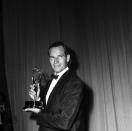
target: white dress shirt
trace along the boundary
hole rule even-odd
[[[65,72],[69,70],[68,66],[67,68],[65,68],[62,72],[55,74],[59,76],[58,77],[57,79],[53,79],[51,83],[47,93],[46,96],[46,104],[47,104],[49,97],[54,88],[58,81]]]

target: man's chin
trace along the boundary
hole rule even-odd
[[[53,70],[57,73],[60,73],[62,70],[57,69]]]
[[[54,68],[54,72],[59,73],[65,69],[66,68]]]
[[[56,73],[60,73],[62,71],[55,70]]]

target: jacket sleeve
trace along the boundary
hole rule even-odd
[[[61,96],[58,101],[57,108],[55,110],[51,110],[51,111],[47,109],[48,110],[43,110],[38,114],[38,118],[37,122],[39,125],[43,125],[43,126],[55,129],[66,130],[70,129],[78,113],[81,102],[83,95],[82,88],[83,90],[82,83],[79,81],[75,81],[68,84],[66,84],[63,90],[59,96]]]

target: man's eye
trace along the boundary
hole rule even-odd
[[[52,57],[49,58],[51,62],[53,60],[55,59]]]
[[[59,56],[58,55],[58,59],[60,59],[60,60],[65,56],[63,55]]]
[[[56,57],[51,57],[49,58],[51,62],[52,61],[57,60],[61,60],[64,56],[65,55],[61,55]]]
[[[58,59],[60,59],[64,56],[58,56]]]

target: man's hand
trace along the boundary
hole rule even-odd
[[[40,95],[39,97],[40,93],[40,88],[39,84],[33,84],[28,87],[30,87],[29,91],[29,95],[32,100],[39,101],[40,99]],[[37,91],[35,91],[35,88],[37,88]]]

